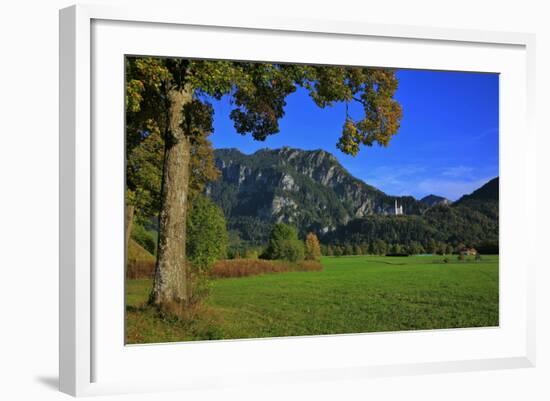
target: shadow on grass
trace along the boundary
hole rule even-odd
[[[388,264],[386,265],[403,266],[408,264],[406,263],[396,263],[384,261],[378,261],[375,263]]]

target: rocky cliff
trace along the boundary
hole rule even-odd
[[[387,215],[394,214],[395,199],[402,206],[405,215],[420,214],[428,207],[412,197],[398,197],[390,196],[354,177],[343,167],[333,155],[322,150],[307,151],[285,147],[280,149],[262,149],[248,156],[235,149],[219,149],[215,150],[216,164],[222,174],[221,179],[207,186],[207,193],[224,211],[231,229],[238,231],[243,238],[255,242],[260,242],[265,239],[267,227],[276,222],[283,222],[295,224],[302,233],[312,231],[322,234],[328,232],[353,219],[373,215]]]

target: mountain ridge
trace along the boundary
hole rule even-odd
[[[430,194],[420,199],[419,201],[429,207],[431,207],[439,204],[443,204],[448,205],[453,202],[448,199],[444,197],[432,194]]]
[[[223,148],[215,150],[215,163],[221,174],[220,180],[207,185],[206,194],[223,209],[229,229],[243,240],[258,244],[266,241],[270,228],[274,223],[281,222],[292,224],[299,228],[301,236],[311,231],[321,236],[353,220],[375,215],[388,216],[396,214],[395,203],[402,208],[405,215],[421,215],[435,205],[451,203],[441,197],[429,198],[435,203],[415,199],[411,196],[395,196],[389,195],[357,178],[347,171],[332,153],[322,150],[304,150],[287,147],[275,149],[260,149],[253,153],[246,154],[235,148]]]

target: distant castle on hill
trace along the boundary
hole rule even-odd
[[[402,203],[399,207],[396,199],[395,201],[395,208],[394,206],[395,215],[403,215],[403,208]]]

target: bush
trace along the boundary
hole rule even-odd
[[[305,254],[304,245],[301,241],[297,240],[283,240],[278,242],[278,255],[277,259],[280,259],[288,261],[293,262],[304,260]]]
[[[294,263],[278,260],[246,259],[231,260],[223,260],[215,262],[209,275],[214,278],[234,278],[265,274],[295,271],[322,271],[322,266],[319,262],[313,261],[303,261],[298,263]]]
[[[228,239],[225,218],[222,210],[208,198],[202,195],[198,195],[192,199],[187,220],[187,229],[186,246],[187,258],[195,268],[204,271],[208,270],[216,260],[221,259],[226,257]]]
[[[151,254],[154,255],[156,254],[156,250],[157,240],[156,232],[147,230],[139,224],[135,223],[132,226],[131,238],[137,242],[137,243]]]
[[[273,260],[280,259],[295,262],[304,259],[305,252],[304,247],[304,243],[298,239],[297,231],[294,227],[284,224],[276,224],[271,231],[270,238],[267,249],[262,256],[264,258]]]
[[[244,258],[247,259],[257,259],[259,258],[259,254],[258,250],[254,249],[248,249],[245,251]]]
[[[188,280],[189,295],[188,306],[197,306],[208,296],[211,286],[209,282],[209,272],[215,261],[226,257],[228,241],[228,237],[225,218],[222,210],[208,198],[202,195],[196,195],[191,201],[187,219],[186,246],[187,259],[190,264]]]
[[[276,261],[256,259],[235,259],[231,260],[222,260],[214,263],[210,273],[211,277],[218,278],[242,277],[270,273],[283,272],[292,270],[292,266],[289,264],[282,261]]]

